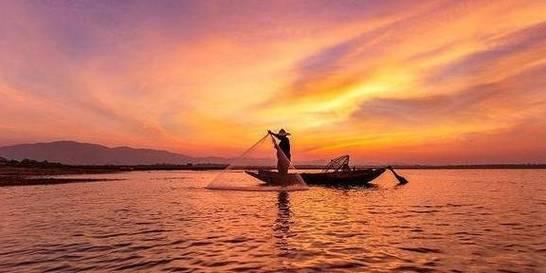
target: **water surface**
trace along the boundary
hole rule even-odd
[[[153,271],[214,272],[344,271],[393,272],[546,272],[546,170],[401,170],[411,183],[398,187],[390,174],[385,174],[375,181],[376,186],[364,188],[336,189],[311,187],[309,191],[285,193],[265,192],[210,191],[204,188],[216,172],[161,171],[85,176],[128,179],[123,181],[0,188],[0,272]]]

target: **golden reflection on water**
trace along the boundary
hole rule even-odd
[[[395,271],[486,272],[502,270],[529,272],[545,272],[546,200],[546,170],[525,170],[407,171],[402,173],[412,182],[398,187],[393,177],[386,175],[380,177],[373,186],[362,188],[314,188],[301,192],[257,192],[211,191],[204,188],[216,174],[209,172],[142,172],[114,175],[128,180],[115,182],[0,188],[0,272],[57,271],[101,272],[118,270],[125,271],[273,272],[308,271],[359,271],[390,272]]]

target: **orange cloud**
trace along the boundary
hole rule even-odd
[[[477,139],[494,138],[505,144],[510,134],[527,127],[539,135],[546,130],[533,120],[545,114],[544,67],[546,60],[546,5],[541,1],[488,1],[456,2],[451,1],[341,2],[253,2],[234,5],[222,2],[185,1],[174,3],[65,3],[1,2],[0,9],[6,14],[0,20],[0,90],[0,116],[7,117],[0,120],[0,144],[63,139],[167,149],[192,154],[234,156],[263,135],[268,128],[288,128],[293,134],[296,159],[330,158],[342,152],[357,155],[362,162],[414,160],[419,162],[480,161],[502,155],[502,160],[510,161],[510,153],[490,145],[491,151],[478,154],[465,147],[467,136]],[[529,161],[541,159],[533,154],[546,150],[536,139],[527,138],[527,147],[513,152],[515,161],[525,161],[524,151],[537,151],[529,154]]]

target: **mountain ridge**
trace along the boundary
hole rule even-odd
[[[10,159],[21,160],[26,158],[41,161],[47,160],[47,161],[73,165],[128,165],[151,164],[176,164],[199,163],[226,163],[228,159],[217,157],[195,157],[163,150],[144,148],[136,148],[125,146],[110,147],[99,144],[80,142],[69,140],[58,140],[60,141],[29,143],[12,145],[0,147],[0,156]]]

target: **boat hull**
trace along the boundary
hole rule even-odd
[[[386,168],[378,168],[374,169],[369,169],[345,171],[322,173],[301,173],[300,175],[304,182],[309,185],[338,186],[352,186],[365,185],[372,181],[385,172]],[[289,174],[285,176],[280,175],[276,172],[270,171],[260,170],[257,172],[246,171],[246,173],[268,184],[272,184],[279,185],[279,183],[283,184],[292,183],[299,179],[297,174]]]
[[[298,174],[293,174],[281,175],[277,172],[267,171],[261,170],[257,172],[246,171],[244,172],[258,179],[263,182],[264,182],[268,185],[275,186],[288,186],[296,184],[303,184],[301,178]]]
[[[343,171],[327,173],[302,173],[301,175],[303,179],[307,184],[312,185],[339,186],[344,186],[365,185],[375,179],[382,174],[386,170],[383,168],[379,168],[377,169],[367,169],[361,170]]]

